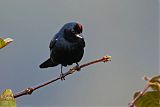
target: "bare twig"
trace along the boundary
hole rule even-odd
[[[58,80],[62,79],[62,77],[57,77],[59,78],[53,79],[51,80],[46,82],[34,87],[30,87],[23,90],[24,91],[19,92],[14,95],[14,98],[17,98],[24,95],[31,95],[33,91],[34,91],[40,88],[50,84]],[[79,71],[80,69],[93,64],[100,62],[106,62],[111,61],[111,56],[105,56],[100,59],[94,60],[96,61],[91,61],[91,62],[80,65],[79,67],[75,66],[65,73],[64,72],[63,77],[67,77],[66,76],[71,74],[75,72],[75,71]]]

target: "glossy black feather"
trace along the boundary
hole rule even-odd
[[[82,32],[82,26],[79,24],[75,22],[71,22],[64,25],[59,32],[55,35],[51,41],[49,46],[50,50],[50,58],[46,61],[40,65],[40,68],[44,68],[56,66],[56,65],[61,64],[63,66],[72,65],[73,63],[77,63],[82,59],[84,52],[85,42],[83,38],[79,38],[75,35],[81,34]]]

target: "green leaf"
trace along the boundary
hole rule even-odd
[[[5,46],[5,42],[1,37],[0,39],[0,49],[4,47]]]
[[[4,47],[13,41],[13,39],[9,38],[4,39],[0,38],[0,49]]]
[[[16,101],[14,97],[13,93],[11,89],[7,89],[1,94],[0,99],[0,107],[16,107]]]
[[[136,106],[137,107],[160,107],[160,91],[149,91],[147,92],[137,100],[135,104]]]

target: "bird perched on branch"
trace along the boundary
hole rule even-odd
[[[82,34],[83,29],[81,24],[80,24],[76,22],[69,22],[71,23],[66,23],[60,30],[56,35],[55,33],[55,35],[51,41],[49,46],[50,50],[50,58],[44,62],[40,65],[40,68],[44,68],[53,67],[58,65],[61,64],[61,79],[64,79],[62,70],[62,66],[73,65],[71,64],[76,63],[78,67],[79,66],[78,63],[82,58],[84,53],[85,42],[83,37]]]

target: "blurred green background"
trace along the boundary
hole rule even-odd
[[[25,106],[30,107],[43,106],[41,107],[58,106],[65,107],[98,106],[105,106],[111,107],[126,106],[131,100],[134,92],[143,88],[146,83],[141,79],[144,75],[153,76],[158,74],[159,67],[158,58],[159,47],[158,45],[159,39],[158,35],[159,31],[158,22],[159,18],[159,0],[0,0],[0,37],[10,37],[14,39],[14,42],[0,50],[0,93],[7,88],[11,88],[15,92],[21,91],[22,89],[39,84],[53,78],[59,76],[60,70],[60,66],[46,69],[40,69],[38,65],[49,57],[49,44],[54,34],[58,32],[61,27],[66,23],[72,21],[78,21],[83,25],[84,29],[83,33],[86,43],[85,54],[80,64],[99,58],[105,55],[111,55],[113,59],[108,63],[103,63],[90,66],[71,76],[67,77],[65,81],[60,81],[34,92],[31,96],[25,96],[17,99],[17,106],[20,107]],[[71,67],[67,67],[62,70],[66,71]]]

